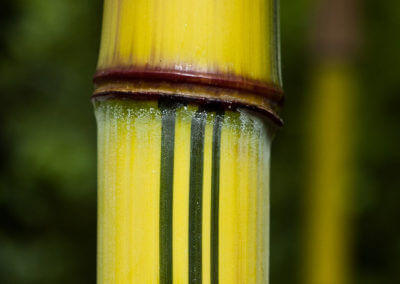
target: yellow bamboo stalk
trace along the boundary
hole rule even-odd
[[[351,194],[350,182],[353,168],[352,159],[352,133],[353,109],[354,81],[352,70],[347,63],[332,61],[323,63],[315,70],[312,97],[312,103],[309,108],[310,112],[309,120],[310,130],[308,155],[309,163],[306,238],[306,277],[303,283],[314,284],[324,283],[329,284],[343,284],[349,282],[350,252],[350,217],[349,210]]]
[[[345,284],[351,282],[351,219],[350,210],[352,190],[351,183],[353,172],[353,146],[354,120],[356,119],[354,103],[356,94],[353,60],[358,43],[358,0],[320,0],[318,4],[317,20],[313,32],[315,63],[312,79],[313,83],[309,99],[307,129],[309,134],[307,142],[307,154],[309,163],[307,180],[307,221],[305,229],[305,235],[306,245],[304,262],[305,271],[304,284]]]
[[[189,0],[105,0],[101,46],[95,81],[94,102],[98,127],[98,283],[268,283],[269,173],[269,154],[273,125],[282,123],[277,114],[282,95],[280,87],[275,1],[265,0],[201,1]]]

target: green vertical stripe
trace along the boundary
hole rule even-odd
[[[210,237],[211,245],[210,243],[211,253],[210,252],[211,260],[211,284],[217,284],[219,281],[219,272],[218,268],[219,264],[218,258],[219,260],[219,191],[220,169],[220,156],[221,134],[221,130],[223,119],[223,112],[217,112],[214,122],[213,134],[212,149],[212,168],[211,201],[211,226]]]
[[[189,283],[202,283],[202,198],[203,180],[204,140],[206,120],[206,111],[200,111],[196,112],[192,120],[191,129],[190,170],[189,197],[189,279]]]
[[[160,284],[172,284],[172,267],[173,263],[172,254],[172,225],[173,217],[172,213],[173,199],[173,183],[174,161],[174,148],[175,126],[175,116],[176,118],[175,106],[169,104],[160,103],[160,109],[162,113],[161,147],[161,158],[160,181],[160,202],[159,231],[160,269]]]

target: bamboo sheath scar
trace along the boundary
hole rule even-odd
[[[281,124],[278,112],[283,99],[280,86],[279,59],[275,1],[259,0],[202,0],[105,0],[102,37],[98,67],[94,80],[95,88],[93,98],[98,128],[98,247],[97,282],[103,283],[268,283],[269,231],[269,165],[270,145],[275,126]]]

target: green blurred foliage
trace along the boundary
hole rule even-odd
[[[0,283],[95,283],[96,254],[96,141],[95,122],[90,97],[99,44],[102,1],[58,0],[16,0],[3,3],[0,12],[0,86],[1,99],[0,124]],[[398,225],[400,190],[400,152],[397,147],[400,143],[400,111],[400,37],[396,36],[400,28],[400,2],[364,0],[363,45],[355,61],[355,75],[359,80],[360,91],[355,97],[357,109],[354,122],[356,126],[355,165],[352,208],[353,212],[353,283],[375,284],[386,283],[400,283],[400,230]],[[281,0],[283,72],[287,100],[283,113],[287,126],[278,132],[273,148],[272,173],[271,277],[271,283],[299,283],[302,257],[302,240],[304,180],[306,165],[304,150],[307,146],[305,133],[307,97],[314,63],[309,44],[309,31],[314,1],[297,1]]]
[[[34,0],[19,0],[2,3],[0,19],[1,30],[0,39],[0,76],[1,104],[0,121],[1,125],[0,142],[1,166],[0,177],[0,283],[95,283],[96,226],[96,151],[95,122],[90,97],[92,89],[91,78],[95,69],[99,41],[101,14],[101,1],[59,0],[50,1]]]

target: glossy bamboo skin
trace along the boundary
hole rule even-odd
[[[98,238],[98,283],[268,283],[269,201],[269,158],[272,124],[282,124],[278,114],[282,99],[280,74],[276,0],[105,0],[101,45],[97,71],[94,78],[95,86],[94,99],[98,128],[99,181]]]
[[[204,75],[208,76],[213,75],[236,78],[242,82],[247,81],[256,81],[262,84],[269,84],[280,87],[279,52],[276,17],[277,9],[277,1],[267,0],[114,0],[105,0],[101,46],[98,64],[98,71],[116,70],[133,71],[159,71],[182,74]]]
[[[227,111],[220,109],[207,109],[194,105],[187,105],[166,101],[105,100],[95,102],[96,114],[98,125],[98,169],[99,173],[98,212],[98,283],[268,283],[269,229],[269,163],[271,132],[264,119],[245,110]]]

